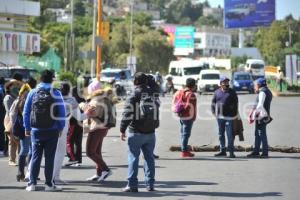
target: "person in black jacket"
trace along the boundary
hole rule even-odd
[[[153,92],[150,87],[147,86],[148,81],[147,75],[139,72],[135,74],[134,81],[135,89],[132,95],[126,101],[123,114],[120,128],[121,136],[121,140],[125,141],[126,135],[126,131],[128,128],[128,182],[127,186],[122,190],[125,192],[138,192],[138,178],[137,180],[139,160],[140,151],[142,151],[144,156],[145,161],[144,165],[145,179],[146,186],[148,191],[154,191],[155,173],[155,162],[153,154],[156,139],[155,134],[155,130],[158,126],[158,106],[156,101],[157,97],[153,96]]]
[[[220,152],[214,156],[218,157],[221,156],[226,156],[225,135],[225,131],[226,129],[228,144],[228,150],[230,153],[230,158],[235,158],[234,151],[234,141],[232,128],[233,126],[233,119],[237,116],[238,112],[238,98],[236,92],[232,89],[230,88],[229,83],[229,79],[225,77],[221,77],[220,81],[220,85],[221,85],[219,89],[215,91],[214,96],[212,100],[212,107],[211,105],[213,115],[216,116],[218,124],[219,130]]]

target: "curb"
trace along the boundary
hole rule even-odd
[[[279,146],[275,146],[273,147],[269,146],[269,151],[272,152],[291,153],[300,153],[300,148],[296,147]],[[204,146],[190,146],[189,144],[188,148],[190,151],[199,152],[217,152],[219,151],[219,147],[218,145],[214,146],[202,145]],[[235,146],[235,151],[238,152],[249,152],[253,151],[253,147],[251,146],[246,147],[240,146]],[[182,147],[174,145],[169,148],[170,151],[175,152],[180,152]]]
[[[274,97],[300,97],[300,93],[284,93],[276,92],[272,90],[273,91],[271,91]]]

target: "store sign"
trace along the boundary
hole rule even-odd
[[[40,52],[40,35],[38,34],[25,33],[0,31],[0,51],[9,52],[21,52],[25,53],[30,54],[34,52]]]

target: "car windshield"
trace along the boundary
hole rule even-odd
[[[238,75],[235,75],[235,80],[251,80],[250,75],[246,74],[242,74]]]
[[[264,65],[262,64],[253,64],[252,63],[251,68],[256,69],[263,69],[264,67]]]
[[[118,72],[102,72],[101,75],[102,77],[107,78],[112,78],[119,79],[120,77],[120,73]]]
[[[202,77],[203,80],[219,80],[220,79],[220,75],[218,74],[203,74]]]
[[[184,68],[184,75],[199,75],[199,74],[202,69],[202,67],[200,66],[198,67],[192,67]]]

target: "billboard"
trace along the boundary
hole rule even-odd
[[[181,26],[183,27],[177,26],[175,32],[174,44],[175,50],[174,54],[177,55],[188,55],[194,52],[194,41],[195,27],[191,26]]]
[[[269,26],[275,19],[275,0],[224,0],[224,28],[244,28],[262,26]]]

